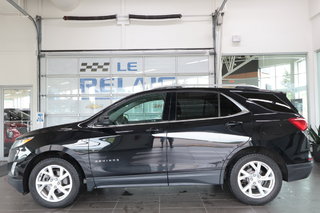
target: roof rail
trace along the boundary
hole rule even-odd
[[[158,87],[150,89],[151,90],[158,90],[169,89],[173,89],[184,88],[181,86],[165,86],[163,87]]]
[[[249,86],[236,86],[235,89],[241,89],[254,90],[258,90],[261,89],[255,86],[249,85],[251,86],[247,85]]]
[[[202,86],[204,85],[198,86],[196,85],[192,86],[188,85],[184,86],[178,85],[180,86],[170,86],[158,87],[150,89],[151,90],[156,90],[169,89],[173,89],[190,88],[198,87],[211,88],[224,88],[241,89],[257,90],[261,89],[257,87],[258,86],[243,84],[210,84],[212,85]]]
[[[226,88],[244,89],[256,89],[256,90],[260,89],[260,88],[254,85],[242,84],[213,84],[209,86],[213,87]]]

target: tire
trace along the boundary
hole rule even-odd
[[[32,170],[29,179],[29,189],[32,196],[35,201],[39,204],[45,207],[50,208],[60,208],[65,207],[73,203],[77,197],[80,191],[81,186],[79,173],[77,171],[74,166],[67,161],[63,159],[59,158],[49,158],[39,162]]]
[[[277,196],[280,191],[282,184],[282,174],[280,169],[276,162],[275,162],[270,158],[264,155],[260,154],[249,154],[239,159],[234,165],[231,169],[230,173],[229,182],[230,189],[234,196],[240,201],[246,204],[253,205],[262,205],[267,203],[273,200]]]

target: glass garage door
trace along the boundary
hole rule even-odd
[[[41,61],[41,68],[42,72],[41,79],[41,111],[45,112],[45,125],[49,126],[82,120],[103,109],[118,100],[128,95],[138,92],[162,86],[184,85],[197,86],[206,86],[213,82],[211,66],[211,56],[207,53],[203,54],[150,55],[113,55],[109,56],[84,54],[76,55],[47,54]]]

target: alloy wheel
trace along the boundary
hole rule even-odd
[[[73,185],[72,178],[68,170],[62,166],[58,165],[49,165],[45,167],[38,173],[35,183],[37,193],[45,200],[49,202],[57,202],[61,201],[67,197],[70,193]]]
[[[241,191],[247,196],[251,198],[263,198],[267,196],[273,189],[275,185],[275,175],[273,171],[270,166],[269,167],[266,163],[259,161],[251,161],[242,166],[242,167],[239,172],[237,177],[238,185]]]

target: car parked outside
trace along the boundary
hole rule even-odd
[[[196,88],[168,87],[150,90],[129,96],[115,103],[84,121],[41,129],[27,133],[17,139],[10,151],[8,180],[17,190],[24,194],[30,192],[35,201],[44,206],[54,208],[67,206],[74,202],[83,186],[90,191],[96,188],[143,186],[166,186],[200,184],[225,184],[229,186],[234,196],[242,202],[251,205],[261,205],[271,201],[278,195],[283,181],[299,180],[309,176],[312,166],[309,149],[309,143],[305,134],[308,124],[286,97],[285,93],[257,89],[250,87],[218,88]]]

